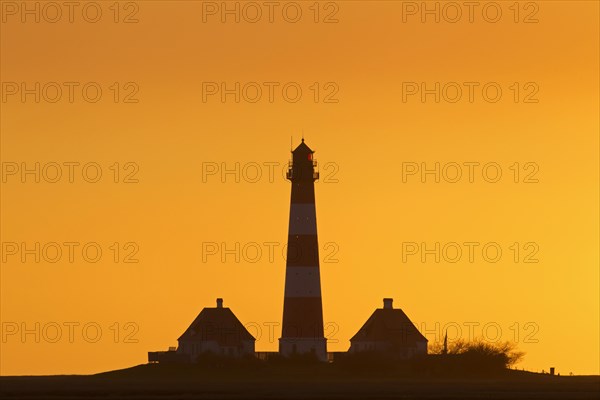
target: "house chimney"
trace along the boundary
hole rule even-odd
[[[216,299],[217,307],[218,308],[223,308],[223,300],[222,298],[218,298]]]
[[[392,302],[393,304],[393,299],[391,298],[385,298],[383,299],[384,307],[382,308],[387,309],[393,309]]]

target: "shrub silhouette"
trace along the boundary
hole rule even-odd
[[[423,370],[438,373],[463,374],[461,373],[476,374],[483,374],[501,372],[521,361],[525,353],[517,350],[516,344],[512,342],[501,342],[493,343],[484,341],[480,339],[469,342],[460,339],[453,342],[448,346],[447,353],[444,355],[443,345],[437,343],[430,346],[429,350],[430,356],[416,360],[416,366],[418,370]]]

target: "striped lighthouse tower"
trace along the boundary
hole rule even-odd
[[[288,168],[287,177],[292,183],[286,269],[284,306],[282,332],[279,344],[280,355],[287,356],[294,354],[314,353],[322,362],[327,360],[326,338],[324,336],[317,233],[314,186],[314,182],[319,177],[313,157],[313,151],[303,141],[292,153],[292,161]]]

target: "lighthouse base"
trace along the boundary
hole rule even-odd
[[[279,352],[282,356],[287,357],[295,355],[308,354],[314,354],[318,360],[325,362],[327,361],[327,345],[326,347],[327,339],[325,338],[279,338]]]

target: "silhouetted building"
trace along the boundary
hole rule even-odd
[[[148,362],[177,363],[195,362],[201,353],[211,353],[224,356],[237,357],[254,354],[255,344],[255,339],[237,318],[229,308],[223,307],[223,300],[219,297],[215,308],[204,308],[178,340],[179,344],[178,348],[170,347],[168,351],[148,352]]]
[[[319,176],[315,168],[317,164],[313,157],[314,152],[306,145],[303,138],[301,144],[292,153],[292,158],[286,177],[292,182],[286,270],[282,335],[279,341],[279,351],[283,355],[314,353],[321,361],[327,361],[326,339],[324,335],[317,232],[315,203],[314,182]]]
[[[199,354],[210,352],[219,355],[238,357],[248,354],[253,354],[255,349],[255,339],[237,318],[229,308],[223,306],[223,300],[218,298],[216,308],[204,308],[178,340],[179,346],[176,353],[188,355],[193,362]]]
[[[323,314],[320,279],[320,269],[316,217],[314,182],[320,178],[313,152],[302,140],[301,144],[292,153],[292,159],[287,170],[287,179],[291,181],[291,194],[283,312],[282,334],[279,340],[279,354],[287,357],[297,354],[313,354],[321,361],[334,361],[337,353],[327,353],[327,341],[324,335]],[[255,352],[255,339],[228,308],[223,307],[223,299],[217,299],[217,306],[213,308],[204,308],[178,340],[179,346],[168,351],[147,353],[149,362],[195,362],[204,353],[235,357],[253,354],[262,361],[277,358],[273,352]],[[427,340],[419,331],[401,309],[394,309],[392,305],[393,299],[385,298],[384,307],[376,310],[351,340],[350,353],[365,352],[379,352],[397,358],[406,359],[419,354],[427,354]]]
[[[415,355],[422,354],[427,354],[427,345],[428,341],[419,331],[401,309],[394,309],[392,305],[393,299],[387,297],[384,301],[384,307],[376,310],[357,333],[350,339],[351,345],[349,352],[353,353],[367,351],[384,352],[388,355],[404,359],[408,359]]]

